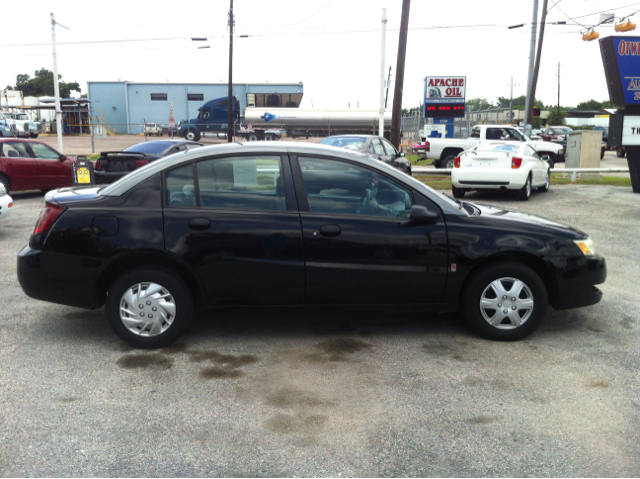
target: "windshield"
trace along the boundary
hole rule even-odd
[[[134,145],[123,150],[123,151],[128,152],[133,152],[149,154],[159,154],[163,152],[172,146],[179,142],[161,141],[153,141],[151,142],[147,142]]]
[[[15,119],[22,120],[28,120],[28,118],[26,114],[17,114],[13,116],[15,116]]]
[[[365,139],[356,137],[332,137],[326,138],[320,141],[320,144],[322,144],[334,146],[357,151],[361,148],[364,143]]]
[[[569,128],[554,128],[555,134],[565,134],[574,130],[571,129]]]

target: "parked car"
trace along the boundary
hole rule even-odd
[[[563,126],[553,126],[542,129],[540,135],[544,141],[548,141],[559,140],[564,139],[565,135],[569,132],[573,131],[573,129],[569,127]]]
[[[527,137],[525,133],[525,129],[522,127],[516,127],[517,129],[525,138],[529,138],[530,141],[542,141],[542,137],[533,130],[531,131],[531,135]]]
[[[543,192],[549,191],[550,183],[550,170],[549,157],[545,155],[540,157],[528,142],[516,142],[505,141],[480,144],[459,156],[455,160],[451,176],[453,197],[462,198],[467,191],[484,189],[505,190],[517,190],[519,200],[528,200],[534,187]]]
[[[544,219],[498,207],[456,201],[385,164],[342,148],[291,142],[254,142],[208,146],[154,161],[106,187],[64,188],[49,192],[29,243],[18,254],[17,276],[25,294],[37,299],[84,308],[97,308],[104,304],[109,322],[119,338],[136,347],[151,348],[169,345],[187,329],[195,307],[230,305],[420,304],[430,311],[460,311],[472,329],[484,337],[500,340],[516,340],[532,333],[544,318],[549,303],[557,310],[596,304],[603,294],[594,286],[606,280],[606,265],[588,234]]]
[[[11,212],[13,205],[13,199],[8,194],[4,186],[0,184],[0,223],[5,221],[11,216]]]
[[[204,145],[201,143],[177,139],[173,140],[159,140],[140,143],[127,148],[121,151],[101,152],[94,166],[94,172],[96,184],[106,184],[114,182],[130,172],[160,158],[199,147]]]
[[[42,189],[40,190],[48,190],[72,185],[72,163],[76,160],[67,157],[45,144],[37,141],[14,138],[0,138],[0,185],[4,186],[7,192]]]
[[[338,135],[325,138],[318,143],[338,147],[362,153],[368,157],[382,161],[409,175],[412,174],[411,164],[404,154],[399,152],[387,139],[378,136],[370,135]]]
[[[144,135],[147,136],[155,135],[156,136],[162,136],[163,134],[163,127],[156,123],[146,123],[144,127]]]

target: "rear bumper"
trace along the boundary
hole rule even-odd
[[[555,263],[558,285],[558,289],[551,302],[554,309],[558,310],[582,307],[592,305],[601,301],[602,293],[595,285],[605,283],[607,272],[605,259],[596,255],[595,257],[585,257],[578,260],[572,259],[559,261]]]
[[[501,188],[512,189],[519,189],[523,187],[529,174],[528,170],[518,170],[502,168],[480,167],[467,167],[461,166],[452,172],[452,183],[456,188],[487,189],[497,189]]]
[[[108,172],[102,171],[96,170],[98,171],[94,171],[95,184],[109,184],[114,182],[128,174],[130,172]]]
[[[19,253],[17,259],[17,274],[19,282],[25,294],[31,298],[54,303],[91,309],[100,306],[95,293],[98,273],[97,265],[82,265],[82,257],[64,254],[44,252],[25,246]]]

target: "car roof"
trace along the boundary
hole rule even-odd
[[[344,134],[342,135],[333,135],[325,138],[323,139],[336,138],[379,138],[379,136],[377,135],[354,134]]]
[[[258,154],[289,155],[328,155],[361,164],[365,167],[381,170],[385,174],[413,187],[439,205],[445,214],[467,215],[458,208],[452,200],[444,197],[418,180],[413,178],[382,162],[372,163],[370,158],[364,154],[342,148],[326,145],[298,142],[277,141],[279,142],[239,142],[205,146],[165,157],[133,171],[117,181],[100,190],[100,194],[104,196],[120,196],[150,177],[165,170],[193,160],[198,160],[233,154],[240,154],[245,155],[253,153]]]

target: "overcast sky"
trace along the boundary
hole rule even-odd
[[[32,74],[42,67],[52,70],[50,13],[69,30],[57,26],[58,70],[64,81],[78,81],[86,94],[86,81],[189,82],[226,82],[228,77],[228,40],[227,15],[230,0],[147,1],[124,1],[94,2],[29,0],[25,2],[2,1],[3,34],[0,43],[0,87],[15,84],[16,74]],[[386,65],[392,67],[389,109],[393,95],[402,0],[234,0],[236,34],[250,37],[234,39],[234,83],[279,82],[304,84],[303,108],[378,108],[379,96],[382,7],[387,8]],[[526,92],[533,0],[413,0],[411,4],[404,84],[403,107],[418,106],[423,96],[423,77],[435,75],[467,76],[467,99],[480,97],[496,103],[496,96],[509,97],[511,75],[514,79],[514,98]],[[600,12],[611,12],[621,18],[640,10],[640,0],[549,0],[549,10],[536,97],[548,104],[556,104],[558,91],[557,67],[561,62],[561,104],[573,106],[582,101],[608,99],[598,41],[582,42],[582,26],[598,24]],[[600,39],[613,34],[613,26],[599,26]],[[190,37],[210,37],[207,43],[190,41]],[[525,23],[524,27],[511,30],[506,27]],[[123,41],[136,39],[165,39],[152,41]],[[567,26],[548,23],[567,20]],[[45,44],[40,46],[13,46],[17,44]],[[637,23],[640,12],[630,19]],[[208,49],[196,48],[208,44]]]

